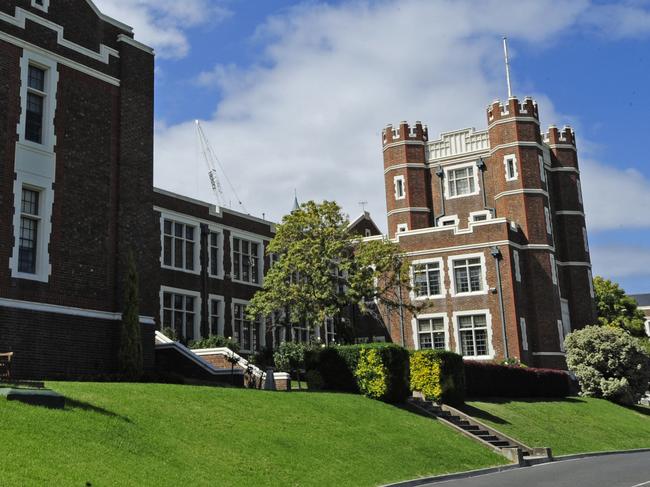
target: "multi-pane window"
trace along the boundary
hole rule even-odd
[[[461,352],[463,356],[485,356],[489,355],[488,340],[487,321],[486,316],[482,314],[476,315],[458,316],[458,324]]]
[[[540,178],[542,182],[546,182],[546,171],[543,156],[539,155],[538,157],[540,174]]]
[[[309,343],[311,334],[309,329],[305,326],[293,325],[291,331],[292,341],[298,343]]]
[[[162,324],[163,328],[172,328],[177,334],[181,336],[187,341],[195,339],[194,326],[196,313],[195,298],[194,296],[170,292],[163,292],[163,311]]]
[[[30,65],[28,69],[27,96],[25,135],[26,140],[40,144],[43,143],[43,126],[45,99],[46,98],[45,87],[45,81],[46,71],[42,69]]]
[[[257,350],[257,346],[259,337],[258,323],[250,320],[246,315],[246,305],[235,303],[233,307],[233,318],[234,322],[233,331],[233,339],[238,342],[241,349],[243,351],[251,352]]]
[[[445,325],[443,317],[419,319],[417,319],[419,348],[422,349],[426,349],[445,350],[446,346],[445,331]]]
[[[21,202],[21,212],[19,242],[18,267],[19,272],[31,274],[35,274],[36,270],[38,235],[38,230],[40,219],[39,212],[39,206],[40,195],[39,191],[23,188]]]
[[[215,336],[220,334],[219,325],[220,320],[222,317],[222,301],[218,299],[211,299],[209,306],[209,316],[210,330],[210,334]]]
[[[448,171],[448,182],[449,196],[452,197],[474,194],[476,190],[474,175],[475,168],[472,166],[467,166],[467,167],[455,169]]]
[[[163,265],[171,267],[191,271],[195,270],[195,240],[197,231],[195,226],[177,222],[165,218],[163,226]]]
[[[217,232],[210,232],[209,237],[209,258],[210,274],[213,276],[218,276],[220,268],[219,255],[219,244],[220,234]]]
[[[233,238],[233,279],[245,282],[256,284],[260,284],[259,251],[260,244],[258,243],[239,238]]]
[[[477,257],[478,258],[461,259],[453,261],[453,271],[456,293],[462,293],[479,292],[483,290],[482,266],[481,259]]]
[[[439,262],[431,262],[429,263],[417,264],[413,266],[414,288],[416,297],[422,297],[437,296],[441,294],[441,271]]]

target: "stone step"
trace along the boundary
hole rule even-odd
[[[488,440],[488,442],[492,445],[500,448],[511,447],[510,443],[508,441],[499,439],[496,437],[494,437],[498,439],[494,440]]]
[[[471,424],[467,424],[469,425],[461,425],[461,428],[469,432],[478,431],[480,430],[480,427],[477,425]]]

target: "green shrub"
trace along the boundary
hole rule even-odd
[[[465,387],[465,379],[463,361],[461,356],[452,352],[435,350],[420,350],[412,353],[410,360],[410,386],[412,390],[421,392],[426,398],[435,400],[437,402],[451,404],[460,404],[464,403]]]
[[[309,390],[323,390],[323,380],[321,375],[318,371],[314,370],[308,370],[305,376],[305,380],[308,384]]]
[[[224,348],[229,348],[232,352],[238,353],[240,349],[239,343],[229,338],[224,337],[219,335],[210,335],[209,337],[191,342],[190,347],[188,348],[195,349]]]
[[[624,404],[635,404],[648,389],[650,378],[650,356],[644,349],[640,341],[621,329],[607,326],[603,327],[592,326],[569,334],[565,341],[567,352],[567,363],[570,369],[577,377],[581,387],[581,394],[587,396],[600,397]]]
[[[299,371],[305,367],[305,355],[308,350],[311,349],[311,345],[292,342],[284,342],[276,350],[273,355],[276,370],[289,373],[293,371]]]
[[[166,327],[161,330],[161,333],[171,340],[176,342],[180,342],[180,338],[174,329],[170,327]]]
[[[408,351],[401,347],[391,344],[368,344],[326,347],[312,350],[307,353],[305,361],[307,370],[316,370],[322,379],[322,387],[327,390],[332,390],[357,393],[361,392],[371,397],[389,402],[401,402],[409,395],[409,372]]]

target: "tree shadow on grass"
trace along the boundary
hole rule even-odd
[[[467,404],[466,404],[459,408],[459,409],[470,416],[475,418],[481,420],[489,421],[498,424],[511,424],[508,421],[500,417],[478,408]]]
[[[643,415],[650,416],[650,407],[639,405],[631,405],[627,406],[623,406],[630,410],[639,413]]]
[[[80,409],[84,411],[91,412],[102,415],[107,417],[116,418],[128,423],[133,423],[128,417],[118,414],[106,409],[91,404],[86,402],[73,399],[69,398],[66,398],[66,410],[75,409]]]

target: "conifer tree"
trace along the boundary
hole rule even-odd
[[[136,380],[142,376],[143,370],[143,357],[140,322],[139,321],[139,306],[138,275],[134,256],[133,252],[129,252],[127,263],[127,271],[124,294],[124,310],[122,316],[118,355],[118,365],[119,371],[125,379]]]

